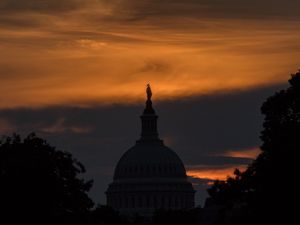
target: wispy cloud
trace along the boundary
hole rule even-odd
[[[81,126],[71,125],[66,124],[66,119],[64,118],[59,118],[55,123],[51,125],[46,127],[40,128],[40,131],[47,133],[59,134],[62,133],[67,133],[69,132],[77,134],[86,133],[88,133],[92,131],[92,128],[90,127],[84,126],[86,127]]]
[[[233,160],[232,163],[223,163],[212,165],[206,164],[196,165],[187,165],[187,175],[194,178],[201,179],[206,179],[210,182],[216,180],[226,180],[230,176],[232,176],[235,169],[239,169],[239,170],[243,171],[247,168],[248,164],[258,156],[262,152],[258,146],[253,148],[242,149],[236,150],[223,150],[216,153],[208,154],[213,158],[218,158],[220,157],[225,159],[229,162],[231,158],[232,159],[238,159],[241,163],[235,165]],[[248,160],[248,163],[242,163],[242,160]]]
[[[0,9],[7,12],[30,12],[35,11],[41,13],[55,13],[63,11],[63,12],[67,11],[71,11],[77,9],[86,5],[87,3],[94,2],[96,1],[91,0],[66,0],[62,1],[58,0],[25,0],[27,1],[19,0],[2,0],[0,4]]]
[[[282,11],[282,1],[272,1],[273,12],[278,18],[265,13],[265,19],[261,20],[259,15],[268,10],[269,0],[259,1],[232,1],[179,1],[115,0],[111,1],[99,0],[36,1],[5,0],[0,2],[0,75],[1,79],[0,90],[0,108],[11,108],[26,107],[33,108],[59,105],[80,106],[89,106],[97,104],[126,103],[143,99],[145,83],[151,82],[155,91],[155,98],[159,100],[236,91],[280,83],[286,81],[290,73],[298,69],[300,56],[299,27],[300,21],[296,18],[290,19],[289,14],[276,13],[278,8]],[[283,7],[293,10],[298,3],[290,0]],[[252,17],[242,18],[241,14],[247,10]],[[249,12],[249,7],[254,9]]]
[[[254,159],[261,153],[261,149],[257,147],[256,148],[252,148],[243,150],[235,150],[226,151],[222,154],[219,155],[224,156],[236,158],[245,158]]]
[[[236,168],[242,171],[244,171],[247,167],[247,165],[224,165],[216,166],[198,165],[195,165],[191,166],[187,166],[187,175],[194,178],[202,179],[206,179],[211,181],[216,180],[225,180],[230,176],[232,176],[234,171]]]

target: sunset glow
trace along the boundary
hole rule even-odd
[[[237,167],[240,171],[244,171],[247,167],[247,165],[227,165],[229,166],[216,167],[208,168],[204,166],[194,166],[187,169],[187,175],[191,177],[200,179],[217,180],[226,180],[229,176],[233,176],[233,172]]]
[[[208,167],[203,165],[194,165],[187,168],[187,175],[194,178],[213,180],[225,180],[230,176],[232,176],[235,169],[240,169],[238,170],[244,171],[247,167],[247,165],[239,164],[241,165],[225,165],[212,167]],[[261,152],[262,151],[258,148],[250,148],[250,149],[230,151],[226,151],[223,153],[214,155],[217,156],[225,157],[240,158],[255,159]]]
[[[114,1],[97,1],[89,0],[84,4],[80,1],[71,1],[77,6],[67,10],[60,8],[62,12],[54,15],[51,11],[19,10],[1,14],[2,22],[0,26],[1,37],[0,54],[0,108],[31,107],[39,107],[60,105],[79,106],[91,106],[97,104],[132,103],[142,99],[145,84],[150,82],[155,90],[155,99],[162,100],[244,90],[281,83],[299,66],[300,32],[298,28],[300,23],[295,21],[283,21],[272,19],[260,22],[256,18],[250,19],[236,20],[232,18],[213,18],[209,15],[197,16],[193,17],[161,14],[158,18],[128,21],[137,8],[143,6],[135,1],[131,5]],[[19,23],[24,24],[20,30]],[[24,7],[32,6],[24,3]],[[118,8],[125,5],[125,9]],[[77,8],[79,2],[81,7]]]
[[[236,151],[227,151],[222,155],[225,156],[237,158],[247,158],[254,159],[261,153],[261,149],[257,148],[253,148],[249,149]]]

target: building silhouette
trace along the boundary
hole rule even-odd
[[[147,95],[146,107],[141,117],[142,127],[141,137],[132,148],[125,152],[119,161],[115,169],[113,181],[109,186],[106,193],[107,199],[107,204],[124,215],[130,215],[151,216],[156,209],[174,210],[179,209],[188,209],[194,207],[194,196],[195,192],[191,184],[187,179],[186,171],[183,163],[176,153],[165,145],[161,139],[160,141],[157,129],[157,121],[158,117],[153,109],[151,99],[152,93],[149,84],[146,91]]]

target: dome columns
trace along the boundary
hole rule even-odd
[[[123,211],[129,211],[132,213],[140,211],[141,209],[148,210],[152,212],[159,209],[171,210],[182,209],[194,208],[193,195],[184,193],[174,193],[170,192],[166,193],[164,192],[160,193],[154,192],[140,193],[142,192],[132,193],[125,193],[120,192],[110,196],[108,199],[108,205],[113,206],[113,208]]]

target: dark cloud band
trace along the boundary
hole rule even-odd
[[[296,0],[246,0],[242,1],[238,0],[156,0],[84,0],[42,0],[2,0],[0,4],[0,10],[3,12],[17,12],[32,11],[44,13],[54,13],[71,11],[77,9],[82,9],[91,7],[91,9],[107,7],[115,12],[110,16],[122,19],[140,19],[169,16],[176,17],[188,17],[201,18],[206,17],[239,18],[286,17],[298,17],[298,10],[300,6],[300,2]]]
[[[27,1],[21,0],[2,0],[0,4],[0,9],[4,11],[9,11],[9,12],[13,11],[17,12],[24,11],[48,12],[53,12],[68,11],[76,9],[85,5],[88,0],[87,1],[81,0],[62,0],[64,1],[58,0],[25,0]]]

